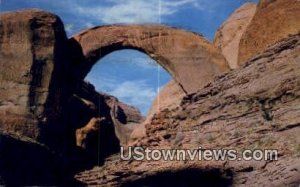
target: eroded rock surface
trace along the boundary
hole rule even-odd
[[[41,132],[39,125],[57,117],[59,107],[54,107],[60,105],[60,100],[55,97],[56,91],[60,90],[62,81],[58,82],[52,78],[53,73],[58,73],[57,68],[58,64],[65,60],[62,54],[65,50],[65,43],[67,40],[62,22],[57,16],[50,13],[38,10],[25,10],[15,12],[1,13],[0,18],[0,98],[0,129],[9,132],[17,132],[36,139],[40,136]]]
[[[269,47],[284,38],[286,38],[291,35],[296,34],[300,32],[300,13],[300,1],[296,0],[261,0],[258,5],[256,13],[251,22],[247,28],[241,39],[239,49],[239,58],[238,63],[243,64],[252,57],[264,51]]]
[[[218,77],[213,82],[197,92],[184,98],[179,108],[166,109],[153,117],[150,123],[146,124],[146,137],[135,145],[151,148],[168,149],[196,149],[200,146],[204,149],[231,148],[241,151],[245,149],[277,149],[279,153],[279,161],[196,161],[147,161],[143,162],[134,160],[126,161],[120,161],[118,156],[110,157],[103,167],[96,167],[91,170],[76,174],[77,179],[89,185],[110,186],[137,186],[141,185],[156,186],[164,184],[179,186],[187,181],[191,181],[191,186],[196,186],[201,183],[207,185],[218,186],[231,185],[238,186],[242,185],[259,186],[296,186],[300,183],[299,156],[300,111],[299,107],[300,101],[300,35],[295,35],[277,44],[249,61],[241,68]]]
[[[180,103],[182,99],[186,94],[182,89],[178,83],[175,82],[177,81],[171,80],[159,93],[154,100],[146,118],[144,122],[139,125],[135,128],[130,136],[129,145],[130,145],[138,140],[139,140],[143,139],[146,135],[145,124],[149,123],[149,122],[153,116],[154,115],[159,112],[169,108],[174,108],[179,107]]]
[[[119,151],[121,145],[126,143],[134,127],[138,125],[144,121],[144,118],[138,109],[121,102],[116,98],[107,94],[96,91],[94,86],[87,82],[83,81],[78,84],[73,96],[70,99],[66,108],[65,107],[64,116],[65,122],[67,126],[67,131],[69,135],[68,140],[72,146],[77,146],[89,155],[96,161],[101,160],[110,155]]]
[[[222,53],[228,62],[230,68],[235,69],[238,67],[238,63],[239,45],[241,38],[252,19],[256,11],[256,7],[257,5],[253,3],[246,3],[243,5],[234,12],[223,24],[218,30],[215,36],[214,40],[214,44],[217,48],[221,50]]]
[[[171,80],[171,81],[164,86],[164,87],[159,93],[154,100],[150,109],[148,116],[152,116],[154,114],[159,112],[166,108],[174,108],[178,106],[179,106],[180,103],[182,98],[186,95],[182,89],[178,84],[178,83],[173,80]]]
[[[103,117],[102,119],[93,117],[94,118],[91,118],[87,125],[83,127],[76,130],[76,144],[77,146],[83,148],[81,149],[85,149],[87,148],[86,141],[88,136],[93,133],[98,133],[99,129],[100,131],[101,122],[105,120],[104,119]]]

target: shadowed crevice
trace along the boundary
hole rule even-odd
[[[157,173],[153,175],[147,176],[143,178],[129,182],[127,182],[121,185],[123,187],[138,187],[142,186],[153,187],[163,187],[167,186],[178,187],[207,187],[205,186],[223,187],[232,186],[233,175],[230,170],[226,171],[222,171],[219,169],[213,169],[203,170],[195,168],[191,168],[183,170],[175,171],[168,171]]]

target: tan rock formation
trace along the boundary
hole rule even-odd
[[[228,62],[230,68],[235,69],[238,67],[238,60],[239,46],[240,40],[242,36],[252,19],[256,11],[256,4],[252,3],[246,3],[236,10],[234,12],[222,25],[218,30],[216,33],[214,40],[214,45],[219,49],[220,49],[222,53]]]
[[[95,156],[99,154],[99,148],[100,146],[104,157],[105,156],[115,153],[120,150],[120,144],[123,145],[127,144],[128,139],[134,127],[143,121],[144,119],[138,109],[121,102],[116,98],[110,95],[96,91],[94,86],[88,82],[82,81],[78,86],[73,95],[69,100],[68,104],[63,116],[68,126],[68,131],[76,140],[76,145],[86,151],[84,152]],[[107,142],[111,142],[108,145]]]
[[[161,111],[166,108],[174,108],[178,106],[179,106],[180,103],[182,98],[186,95],[180,86],[173,80],[172,80],[164,86],[164,87],[159,93],[156,97],[153,102],[150,110],[148,114],[148,116]]]
[[[247,60],[259,53],[263,52],[270,46],[274,44],[282,39],[294,34],[300,33],[300,0],[261,0],[258,5],[256,13],[241,39],[239,49],[239,64],[242,65]]]
[[[183,97],[186,95],[180,86],[173,80],[171,80],[159,93],[153,102],[149,112],[144,122],[139,125],[137,125],[135,129],[133,131],[130,136],[129,145],[133,144],[137,141],[142,139],[146,136],[146,132],[145,125],[150,122],[153,117],[153,115],[159,113],[165,109],[171,108],[175,108],[180,106],[180,103]]]
[[[40,130],[37,123],[46,123],[51,117],[56,117],[58,107],[53,106],[60,106],[60,101],[54,97],[56,90],[60,90],[60,82],[56,83],[55,88],[51,87],[55,81],[52,76],[57,62],[61,63],[66,60],[61,57],[60,51],[64,51],[64,44],[67,40],[62,22],[57,16],[50,13],[38,10],[26,10],[22,11],[1,13],[0,18],[0,96],[0,129],[5,131],[16,132],[29,136],[35,139],[40,135]],[[46,112],[51,115],[46,116]]]
[[[52,139],[51,136],[58,136],[56,132],[63,132],[59,120],[62,109],[73,94],[75,87],[84,77],[96,60],[113,51],[125,48],[133,48],[147,53],[171,73],[181,87],[189,91],[197,90],[212,80],[214,76],[228,69],[225,59],[210,43],[197,34],[178,29],[163,26],[147,25],[97,27],[83,32],[68,41],[61,20],[56,16],[49,13],[37,10],[27,10],[23,11],[1,14],[0,45],[1,68],[0,73],[1,88],[0,99],[0,128],[6,131],[18,132],[43,141],[54,140],[51,144],[56,145],[66,137],[62,134],[60,139]],[[136,121],[140,118],[137,111],[134,115],[134,108],[128,108],[123,111],[130,111],[131,115],[125,119],[128,121]]]
[[[95,116],[104,117],[107,119],[110,118],[111,103],[115,102],[120,108],[119,115],[117,116],[119,121],[125,124],[128,123],[133,122],[137,123],[141,122],[145,119],[137,108],[126,104],[120,101],[115,97],[102,92],[98,92],[93,85],[85,81],[81,81],[77,86],[77,88],[74,92],[74,95],[70,98],[69,107],[70,113],[77,111],[76,115],[72,115],[76,120],[80,120],[78,118],[84,118],[84,116],[89,116],[89,118],[92,116],[97,117]],[[83,114],[89,109],[91,113],[80,117],[79,113]]]
[[[76,130],[76,145],[81,148],[86,149],[86,140],[91,133],[98,133],[99,129],[100,131],[101,122],[105,121],[104,120],[104,118],[97,118],[93,117],[88,123],[87,125],[81,128]]]
[[[83,77],[85,76],[95,63],[97,61],[104,56],[114,51],[122,49],[136,49],[147,54],[168,71],[173,77],[182,87],[186,92],[190,93],[199,89],[212,80],[217,75],[229,69],[226,61],[216,48],[201,36],[195,33],[188,32],[183,30],[164,26],[154,25],[113,25],[111,26],[104,26],[92,28],[75,35],[70,41],[78,44],[82,49],[85,60],[78,63],[79,72],[81,72]]]
[[[115,133],[120,142],[120,146],[127,146],[130,138],[130,136],[133,131],[137,126],[141,125],[141,123],[131,122],[132,123],[127,123],[125,124],[119,121],[119,114],[121,109],[118,103],[119,102],[113,101],[109,104],[111,109],[110,114],[111,117],[114,125]]]

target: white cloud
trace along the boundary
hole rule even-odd
[[[88,74],[86,78],[86,80],[90,81],[96,88],[96,90],[100,91],[107,92],[107,93],[114,89],[118,83],[115,79],[111,78],[110,78],[95,76]]]
[[[129,55],[125,56],[126,55],[122,56],[116,56],[118,57],[111,56],[110,62],[115,63],[116,66],[120,64],[125,64],[126,66],[132,64],[135,66],[145,69],[156,69],[158,65],[159,66],[157,62],[145,55],[142,56],[140,55],[136,57],[136,56]],[[116,58],[118,59],[113,59]]]
[[[87,16],[106,24],[119,23],[159,23],[162,18],[166,16],[174,14],[184,7],[187,6],[200,7],[196,0],[138,0],[140,1],[134,0],[105,0],[108,4],[96,5],[92,7],[87,7],[76,5],[75,9],[77,13]]]
[[[72,33],[74,28],[74,24],[65,24],[65,29],[67,33]]]
[[[94,27],[95,25],[94,24],[90,22],[86,22],[85,25],[85,27],[90,28],[90,27]]]
[[[147,110],[149,106],[148,106],[157,94],[155,90],[150,86],[148,85],[143,81],[126,81],[116,86],[110,93],[111,94],[115,96],[121,100],[126,102],[127,103],[138,107],[144,110]]]
[[[134,106],[140,109],[142,113],[146,115],[152,103],[152,102],[157,94],[159,89],[154,89],[156,88],[152,86],[148,84],[147,84],[145,80],[139,80],[127,81],[121,82],[109,77],[100,77],[96,78],[92,77],[87,77],[86,80],[88,80],[94,85],[95,85],[97,90],[100,91],[107,93],[116,97],[121,101],[126,103],[127,104]]]
[[[139,57],[137,58],[131,62],[142,68],[147,69],[158,69],[156,68],[161,67],[157,62],[152,59],[143,57]]]

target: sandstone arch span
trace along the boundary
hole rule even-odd
[[[225,58],[221,55],[217,49],[200,35],[180,29],[173,28],[159,25],[110,25],[106,26],[100,26],[89,29],[77,34],[71,39],[77,41],[81,48],[84,57],[84,61],[79,63],[84,63],[79,66],[81,75],[83,77],[87,74],[94,64],[100,59],[106,55],[114,51],[124,49],[134,49],[146,53],[170,73],[175,80],[183,89],[187,93],[191,93],[197,90],[213,79],[214,76],[229,69]]]

